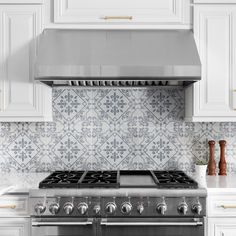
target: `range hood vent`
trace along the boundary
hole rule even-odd
[[[179,85],[188,85],[201,79],[201,64],[193,36],[191,30],[68,30],[46,29],[40,37],[38,54],[35,67],[35,79],[51,86],[142,86]]]

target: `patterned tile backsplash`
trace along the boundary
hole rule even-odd
[[[183,121],[184,111],[184,90],[172,88],[117,88],[111,89],[103,88],[81,89],[57,88],[53,91],[53,98],[54,122],[48,123],[0,123],[0,171],[37,172],[51,171],[57,169],[173,169],[177,168],[189,172],[194,172],[194,161],[208,159],[208,140],[213,139],[217,141],[221,139],[227,139],[227,149],[226,156],[229,172],[236,172],[236,123],[188,123]],[[217,142],[216,149],[216,159],[219,160],[219,146]]]

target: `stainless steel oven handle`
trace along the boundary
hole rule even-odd
[[[101,221],[101,225],[108,226],[201,226],[204,224],[201,222],[111,222]]]
[[[32,226],[38,226],[36,227],[43,226],[81,226],[92,225],[93,223],[92,221],[89,221],[85,222],[32,222]]]

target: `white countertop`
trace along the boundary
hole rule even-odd
[[[231,174],[227,176],[207,176],[206,178],[207,186],[207,190],[208,194],[220,194],[229,193],[236,194],[236,174]]]
[[[6,191],[4,190],[8,190],[7,188],[11,187],[7,193],[11,193],[28,194],[29,190],[30,189],[34,189],[38,188],[38,186],[39,182],[49,175],[49,173],[0,173],[0,195],[5,193]]]
[[[0,176],[1,176],[0,185],[0,195],[6,192],[4,190],[8,190],[7,192],[9,193],[24,194],[28,194],[30,188],[31,189],[37,189],[40,181],[41,181],[49,175],[49,173],[1,173]],[[206,178],[206,182],[207,190],[208,194],[215,194],[234,193],[236,194],[236,174],[230,174],[232,175],[224,176],[207,176]]]

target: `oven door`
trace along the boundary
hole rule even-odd
[[[33,218],[31,221],[31,235],[34,236],[86,236],[92,236],[96,235],[96,224],[94,220],[93,219],[67,218]]]
[[[107,219],[101,219],[99,229],[99,235],[102,236],[191,236],[204,236],[204,219],[182,218],[162,218],[158,219],[152,218],[142,218],[144,219],[136,218],[132,218],[134,219],[128,218],[124,219],[124,218],[112,218]]]

